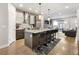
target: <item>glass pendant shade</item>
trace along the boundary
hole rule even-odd
[[[39,20],[43,19],[42,18],[42,15],[39,15]]]
[[[50,21],[50,18],[48,18],[48,21]]]
[[[50,21],[50,12],[49,14],[50,9],[48,9],[48,19],[46,20]]]
[[[40,13],[39,16],[39,20],[43,19],[42,18],[41,11],[41,3],[39,3],[39,9]]]

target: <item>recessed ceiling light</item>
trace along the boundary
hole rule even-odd
[[[19,7],[23,7],[23,4],[19,4]]]
[[[69,6],[65,6],[65,8],[69,8]]]
[[[32,10],[32,8],[29,8],[29,10]]]
[[[50,18],[46,19],[49,21],[50,21]]]

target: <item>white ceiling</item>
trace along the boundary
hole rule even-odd
[[[49,14],[50,12],[50,17],[53,18],[53,17],[57,17],[65,15],[75,15],[77,10],[78,8],[79,10],[79,3],[42,3],[41,6],[41,12],[43,12],[44,17],[45,15],[45,20],[48,16],[48,9],[50,9]],[[34,13],[39,14],[40,10],[39,12],[39,4],[37,3],[14,3],[14,6],[19,9],[24,11],[28,11]],[[23,4],[23,7],[21,7],[18,5]],[[69,6],[69,8],[65,8],[65,6]],[[29,8],[32,8],[32,10],[29,10]],[[35,10],[38,10],[38,12],[35,12]]]

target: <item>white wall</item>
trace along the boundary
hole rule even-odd
[[[64,28],[65,28],[68,29],[66,28],[71,29],[76,27],[76,25],[77,17],[70,17],[72,18],[61,19],[63,20],[67,23],[64,24]]]
[[[8,36],[9,40],[8,38],[9,45],[10,44],[15,41],[16,41],[16,11],[15,7],[11,4],[8,4],[8,21],[9,27],[8,25],[9,34],[8,32],[9,38]]]
[[[78,24],[77,31],[77,36],[76,37],[78,42],[79,40],[79,10],[77,10],[77,23],[78,21],[77,26]]]
[[[23,24],[24,19],[23,12],[19,11],[16,11],[16,23]]]
[[[6,47],[8,44],[8,4],[6,3],[0,3],[0,48]]]
[[[16,12],[16,10],[14,6],[10,4],[4,3],[0,3],[0,48],[2,48],[6,47],[11,43],[14,41],[15,41],[16,38],[15,37],[16,34],[15,33],[16,25],[15,27],[16,21],[15,23],[16,15],[15,10]]]

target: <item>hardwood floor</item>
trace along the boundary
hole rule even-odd
[[[79,40],[78,42],[78,56],[79,54]]]
[[[62,39],[56,46],[53,50],[52,48],[52,51],[48,54],[53,55],[78,55],[78,46],[76,41],[75,38],[70,37],[66,37],[66,39]]]
[[[21,40],[18,40],[8,47],[6,48],[0,49],[0,54],[3,55],[33,55],[34,53],[31,49],[24,45],[24,39],[19,39]]]
[[[77,55],[78,53],[78,46],[76,41],[75,38],[69,37],[65,37],[63,38],[62,38],[60,42],[47,54],[50,55]],[[24,39],[20,39],[22,40],[18,40],[10,45],[10,46],[6,48],[0,49],[0,55],[36,55],[36,53],[32,51],[33,50],[24,45]]]

